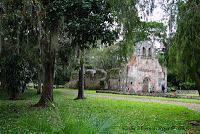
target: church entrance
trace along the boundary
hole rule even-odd
[[[143,79],[143,91],[144,93],[151,92],[150,89],[151,91],[150,86],[150,78],[146,77]]]

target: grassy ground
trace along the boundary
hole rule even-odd
[[[71,134],[110,133],[120,133],[124,134],[128,133],[141,134],[161,134],[165,133],[174,134],[179,134],[192,133],[196,134],[200,133],[200,128],[196,126],[192,126],[188,124],[188,120],[200,120],[200,113],[195,112],[187,109],[183,107],[172,105],[167,105],[152,103],[133,102],[122,100],[117,100],[97,99],[88,97],[86,100],[78,101],[74,101],[75,95],[69,90],[61,89],[57,89],[54,93],[55,103],[53,106],[45,109],[31,108],[30,105],[36,103],[40,97],[36,95],[36,91],[30,90],[23,95],[22,100],[14,101],[9,101],[4,99],[2,95],[0,95],[0,134],[14,133],[13,134],[20,133],[48,133]],[[87,91],[90,93],[95,93],[92,91]]]

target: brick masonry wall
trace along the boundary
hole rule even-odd
[[[134,92],[138,93],[145,92],[162,92],[162,84],[165,88],[165,92],[167,88],[167,72],[166,68],[162,68],[158,61],[156,57],[156,52],[152,42],[148,41],[145,42],[141,42],[137,44],[134,53],[130,59],[129,62],[124,68],[121,72],[119,83],[120,87],[118,87],[122,90],[126,90],[129,92]]]

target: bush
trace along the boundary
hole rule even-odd
[[[195,87],[195,83],[189,82],[184,82],[180,83],[181,90],[197,90],[196,85]]]

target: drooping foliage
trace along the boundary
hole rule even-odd
[[[32,56],[38,54],[37,48],[34,45],[36,39],[35,38],[36,33],[33,29],[31,30],[33,23],[31,19],[30,14],[33,12],[30,12],[30,6],[27,0],[27,2],[19,0],[17,1],[10,1],[12,0],[6,1],[5,0],[0,3],[1,16],[0,17],[1,36],[0,40],[1,50],[0,54],[1,60],[0,64],[1,68],[1,77],[0,79],[4,88],[8,90],[11,97],[11,98],[15,99],[19,94],[23,90],[25,89],[27,83],[31,80],[34,75],[36,66],[35,65],[35,64],[37,60],[37,56]]]
[[[115,19],[114,14],[112,14],[111,6],[107,0],[86,0],[82,1],[78,0],[74,1],[75,0],[51,0],[53,1],[43,0],[40,1],[34,0],[27,1],[23,0],[19,0],[15,1],[11,0],[5,0],[1,3],[1,28],[3,32],[1,34],[1,57],[6,58],[14,54],[18,56],[21,56],[27,60],[36,64],[37,73],[40,73],[42,69],[43,77],[43,89],[42,96],[39,103],[46,103],[46,101],[53,101],[53,94],[54,72],[56,67],[57,72],[59,72],[60,68],[59,64],[55,67],[55,62],[60,63],[61,59],[65,59],[65,55],[69,55],[66,59],[69,65],[70,58],[69,57],[77,54],[77,49],[82,49],[94,47],[96,46],[96,42],[99,40],[103,43],[109,43],[109,44],[115,40],[117,36],[117,32],[112,27]],[[66,34],[70,41],[69,45],[64,44],[58,42],[61,38],[62,34]],[[59,59],[55,60],[56,58],[57,52],[59,52]],[[59,49],[64,49],[66,45],[68,48],[63,51]],[[65,51],[70,53],[64,55]],[[70,48],[73,51],[69,52]]]
[[[136,36],[138,31],[137,30],[139,26],[140,22],[138,16],[137,10],[136,8],[137,0],[110,0],[113,10],[117,16],[117,22],[121,28],[121,32],[120,30],[121,35],[120,37],[122,40],[123,41],[119,43],[120,45],[120,52],[123,56],[124,58],[123,62],[127,62],[128,59],[132,53],[134,46],[134,45],[136,41]]]
[[[156,22],[152,21],[153,22],[143,22],[140,24],[140,28],[137,30],[139,30],[137,35],[136,37],[137,41],[140,41],[148,39],[151,37],[153,37],[159,41],[163,42],[166,38],[166,28],[163,23]]]
[[[111,69],[114,68],[120,68],[120,64],[122,63],[120,57],[119,49],[120,49],[118,45],[113,45],[108,47],[100,49],[99,48],[95,49],[91,49],[93,50],[87,52],[86,57],[86,64],[88,67],[89,68],[97,68],[106,70],[106,71]]]
[[[200,92],[200,43],[199,45],[200,39],[200,26],[199,28],[200,22],[200,13],[199,15],[200,9],[200,4],[199,0],[190,0],[185,3],[183,2],[179,3],[179,11],[177,23],[178,25],[177,32],[174,38],[172,46],[170,47],[169,56],[169,66],[174,73],[175,73],[181,78],[185,80],[189,79],[193,79],[196,83],[196,85]]]

